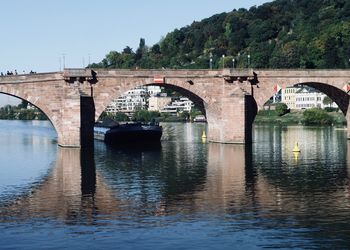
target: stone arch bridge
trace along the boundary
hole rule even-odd
[[[345,116],[347,121],[350,122],[349,106],[350,70],[255,70],[251,69],[243,70],[232,69],[214,70],[118,70],[97,69],[66,69],[61,72],[6,76],[0,77],[0,93],[18,97],[34,105],[44,112],[52,123],[58,134],[58,145],[65,147],[79,147],[93,141],[93,127],[94,123],[112,100],[128,90],[139,86],[156,84],[175,89],[188,96],[205,110],[208,123],[208,141],[223,143],[250,143],[252,136],[252,124],[257,112],[274,93],[274,87],[278,85],[283,88],[299,84],[309,85],[323,92],[336,102]],[[348,127],[348,138],[350,138],[350,132]]]

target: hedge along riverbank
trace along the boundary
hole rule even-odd
[[[294,125],[298,124],[307,125],[321,125],[319,126],[328,125],[335,125],[342,126],[346,125],[346,121],[345,117],[342,112],[328,112],[324,110],[317,108],[307,110],[299,111],[293,111],[285,114],[280,117],[277,112],[273,110],[267,110],[259,111],[255,119],[254,124],[273,124]]]

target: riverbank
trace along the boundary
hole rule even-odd
[[[273,124],[290,125],[305,124],[305,122],[304,111],[294,111],[286,114],[282,116],[279,116],[276,111],[272,110],[268,111],[263,110],[265,111],[259,111],[254,121],[255,124]],[[327,112],[327,113],[331,118],[333,126],[334,125],[336,125],[341,126],[346,125],[346,121],[345,117],[342,112]]]

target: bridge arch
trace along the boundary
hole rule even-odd
[[[164,83],[159,84],[152,82],[145,82],[139,79],[130,79],[126,84],[122,84],[116,79],[115,83],[110,85],[107,92],[111,94],[104,93],[98,91],[98,86],[95,87],[94,97],[96,110],[95,115],[95,121],[97,121],[101,114],[112,101],[126,92],[135,88],[145,86],[158,86],[174,90],[182,94],[187,97],[197,105],[203,111],[206,116],[210,116],[210,114],[215,114],[216,105],[208,105],[213,102],[213,101],[210,95],[205,95],[206,91],[199,91],[198,87],[188,88],[189,83],[183,83],[183,79],[180,84],[179,81],[173,80],[173,79]],[[106,86],[104,86],[104,92],[106,89]],[[104,83],[98,83],[102,85]]]
[[[275,93],[274,87],[277,85],[282,88],[291,87],[297,85],[303,85],[312,87],[320,91],[325,94],[329,97],[337,104],[344,115],[346,119],[347,123],[347,138],[350,139],[350,111],[349,113],[350,98],[348,92],[344,91],[344,87],[350,87],[349,78],[341,76],[340,78],[335,75],[329,75],[331,76],[313,77],[315,76],[303,77],[294,76],[284,77],[278,76],[266,77],[259,80],[259,84],[257,88],[260,88],[258,92],[254,97],[258,105],[258,109],[262,109],[264,104],[272,97]]]
[[[59,128],[59,121],[53,114],[52,110],[49,109],[46,101],[43,101],[43,98],[37,97],[34,99],[28,97],[30,96],[26,93],[21,91],[11,91],[7,92],[1,89],[1,85],[0,88],[0,94],[11,96],[19,99],[22,100],[26,101],[37,108],[43,113],[44,113],[54,128],[59,138],[61,135],[61,131]]]
[[[265,88],[265,90],[263,93],[263,97],[261,100],[261,96],[256,99],[259,109],[262,109],[263,106],[275,93],[274,87],[277,85],[283,89],[299,85],[303,85],[311,87],[325,94],[331,98],[339,107],[342,112],[346,116],[348,110],[349,102],[349,95],[342,89],[337,86],[331,85],[326,83],[311,81],[291,81],[288,83],[280,83],[273,82],[269,84],[269,89]]]

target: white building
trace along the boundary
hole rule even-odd
[[[147,107],[147,102],[149,95],[146,87],[140,87],[128,91],[126,92],[121,96],[116,99],[114,99],[111,104],[107,106],[106,111],[107,113],[111,113],[116,114],[114,113],[120,112],[125,113],[130,116],[136,111],[142,109],[146,109]]]
[[[152,85],[153,86],[147,86],[147,91],[150,97],[160,95],[161,93],[161,88],[160,86],[156,86]]]
[[[307,109],[317,107],[322,108],[329,107],[336,108],[338,107],[334,102],[330,105],[324,105],[324,99],[328,96],[323,93],[313,88],[306,86],[302,86],[300,87],[289,87],[285,89],[282,90],[282,97],[281,102],[287,104],[288,108],[293,109],[301,110],[302,109]]]
[[[182,97],[178,100],[176,100],[169,104],[165,106],[164,107],[162,110],[159,111],[162,113],[167,113],[176,114],[184,112],[191,112],[191,110],[194,105],[192,101],[191,101],[186,97]]]
[[[286,104],[287,105],[289,109],[296,109],[295,102],[295,92],[299,89],[295,87],[288,87],[286,88],[281,90],[281,102]]]
[[[108,113],[114,113],[121,112],[131,116],[138,110],[143,109],[147,109],[150,111],[158,111],[164,113],[171,113],[176,114],[184,112],[190,112],[194,105],[192,101],[185,97],[181,97],[180,99],[171,102],[171,97],[167,97],[165,93],[161,93],[161,89],[160,86],[146,86],[142,87],[139,87],[132,90],[126,92],[121,96],[113,101],[107,106],[106,111]]]
[[[171,97],[167,97],[166,95],[160,95],[156,96],[151,96],[148,100],[148,110],[151,111],[158,111],[162,110],[165,106],[171,103]]]

